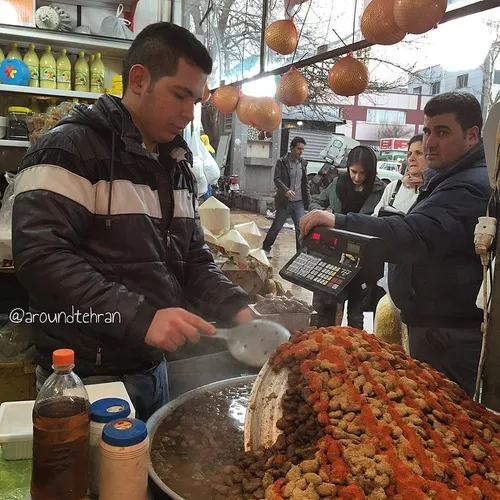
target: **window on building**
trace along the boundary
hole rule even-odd
[[[416,94],[422,94],[422,86],[417,87],[413,88],[413,93]]]
[[[401,125],[406,123],[406,112],[404,111],[393,110],[379,109],[367,109],[367,123],[392,124],[401,124]]]
[[[496,70],[494,73],[494,78],[493,83],[496,84],[500,85],[500,70]]]
[[[468,87],[468,74],[464,74],[464,75],[457,76],[456,87],[458,89],[464,88]]]
[[[439,94],[440,92],[440,86],[441,82],[437,81],[439,82],[433,82],[431,85],[431,94],[434,95]]]

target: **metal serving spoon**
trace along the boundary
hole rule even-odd
[[[288,341],[291,333],[283,326],[277,323],[270,321],[257,319],[228,329],[218,328],[214,335],[202,335],[205,337],[224,339],[227,343],[229,351],[234,358],[247,365],[260,368],[264,365],[272,353],[283,343]]]

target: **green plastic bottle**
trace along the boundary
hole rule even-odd
[[[51,46],[45,46],[45,52],[40,59],[40,87],[44,88],[55,89],[57,88],[57,82],[56,77],[57,73],[56,62],[51,52]]]
[[[71,62],[66,53],[66,49],[61,49],[60,56],[57,61],[57,89],[64,90],[71,90],[71,78],[72,74],[71,67]]]
[[[11,49],[8,54],[7,57],[9,59],[17,59],[22,61],[23,59],[19,50],[18,51],[18,46],[16,42],[13,42],[11,45]]]
[[[85,57],[85,52],[79,51],[79,56],[76,61],[74,66],[75,80],[74,90],[82,92],[89,92],[89,88],[90,74],[89,66]]]
[[[24,62],[28,67],[31,73],[31,78],[29,82],[29,87],[39,87],[40,83],[39,72],[39,67],[40,63],[39,58],[35,51],[35,44],[29,44],[28,49],[24,57]]]
[[[105,74],[105,67],[101,59],[101,54],[96,52],[95,57],[90,70],[91,77],[90,91],[93,92],[102,94],[105,90],[104,84]]]

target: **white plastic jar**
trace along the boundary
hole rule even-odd
[[[148,483],[148,461],[149,439],[145,423],[140,420],[127,418],[116,420],[106,424],[102,433],[100,448],[100,493],[99,500],[146,500]]]
[[[89,444],[89,490],[94,496],[99,496],[100,458],[100,443],[103,428],[107,423],[120,418],[127,418],[130,414],[130,405],[126,400],[119,398],[104,398],[94,402],[91,406],[90,421]]]

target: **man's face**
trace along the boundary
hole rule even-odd
[[[418,176],[422,174],[427,167],[423,149],[423,144],[420,140],[411,144],[409,148],[407,159],[407,165],[408,171],[411,175]]]
[[[296,146],[291,148],[291,152],[293,157],[297,159],[303,154],[305,147],[306,146],[302,143],[298,143]]]
[[[185,59],[179,58],[177,73],[173,76],[164,76],[151,86],[150,84],[142,90],[139,96],[139,117],[143,134],[147,135],[148,141],[157,144],[171,141],[177,135],[182,133],[183,129],[194,119],[194,106],[197,102],[201,102],[206,82],[207,76],[200,67],[186,63]]]
[[[424,152],[426,161],[429,168],[436,170],[441,170],[451,165],[479,142],[479,132],[478,127],[473,127],[464,132],[461,126],[457,121],[454,113],[447,113],[430,118],[427,116],[424,117]]]

